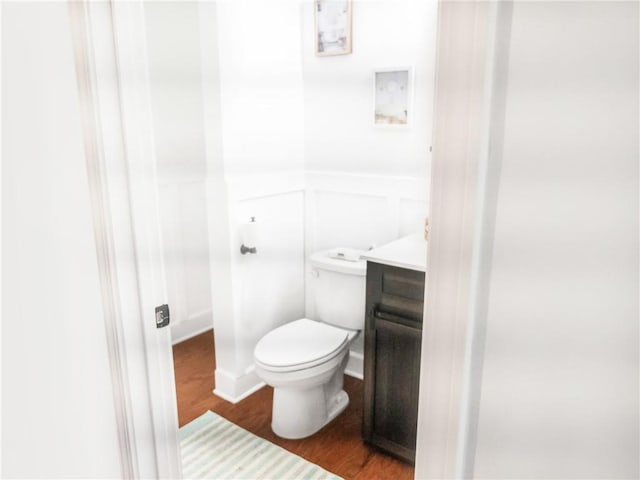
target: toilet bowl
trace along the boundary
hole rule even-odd
[[[274,388],[272,416],[272,430],[280,437],[291,439],[304,438],[315,433],[341,413],[349,403],[348,395],[343,389],[343,376],[349,357],[349,347],[364,325],[364,306],[366,262],[362,260],[350,261],[332,258],[329,250],[312,255],[310,260],[317,274],[314,296],[320,317],[316,320],[304,318],[285,324],[268,333],[257,343],[254,353],[256,373],[267,384]]]
[[[349,354],[349,346],[358,333],[304,318],[284,325],[272,331],[260,340],[254,354],[257,374],[263,381],[274,388],[272,416],[272,430],[280,437],[294,439],[310,436],[336,417],[347,407],[349,400],[343,389],[343,377]]]

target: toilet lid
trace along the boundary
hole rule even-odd
[[[257,344],[254,353],[255,359],[263,365],[278,367],[292,366],[306,364],[328,356],[340,349],[348,339],[348,332],[339,328],[319,322],[304,318],[279,327],[265,335]]]

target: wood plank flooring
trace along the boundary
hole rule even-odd
[[[348,480],[383,479],[403,480],[413,479],[414,471],[413,467],[386,455],[364,444],[361,437],[363,394],[363,381],[345,375],[345,391],[349,394],[350,403],[346,411],[316,434],[301,440],[288,440],[277,437],[271,430],[270,425],[272,402],[272,387],[265,387],[238,403],[233,404],[213,395],[215,361],[213,332],[209,331],[174,346],[173,351],[178,405],[179,423],[181,427],[210,409],[245,429],[282,447]]]

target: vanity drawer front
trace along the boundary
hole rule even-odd
[[[367,302],[383,315],[387,313],[422,324],[424,298],[424,272],[421,272],[368,262],[367,273]]]

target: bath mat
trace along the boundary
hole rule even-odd
[[[266,480],[305,479],[342,480],[341,478],[302,458],[276,445],[253,434],[210,411],[207,412],[181,428],[179,432],[183,469],[183,478],[188,479],[237,479]]]

